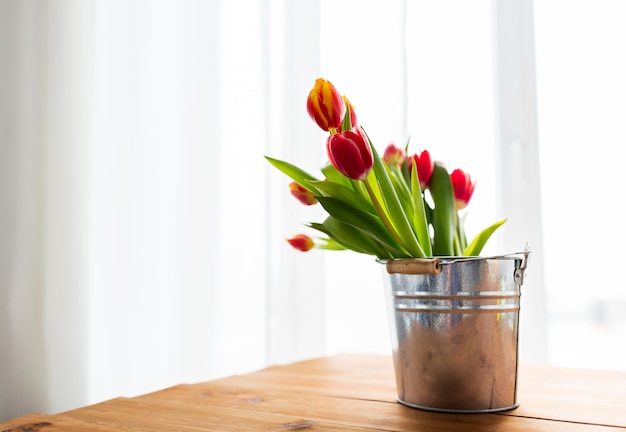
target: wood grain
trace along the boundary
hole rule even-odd
[[[112,431],[145,432],[196,431],[277,431],[300,430],[351,431],[522,431],[609,432],[626,431],[626,373],[618,372],[574,370],[534,366],[522,367],[520,371],[519,394],[520,408],[500,414],[441,414],[408,408],[396,402],[395,385],[391,358],[386,356],[341,355],[271,367],[254,372],[196,384],[184,384],[134,398],[121,398],[55,415],[34,414],[0,424],[0,432]]]

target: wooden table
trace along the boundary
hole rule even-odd
[[[550,431],[611,432],[626,431],[626,372],[573,370],[538,366],[520,367],[518,396],[520,407],[511,411],[495,414],[443,414],[409,408],[397,403],[391,358],[386,356],[340,355],[268,368],[252,373],[196,384],[184,384],[135,398],[121,398],[54,415],[33,414],[0,424],[0,432],[109,431],[123,432],[146,431],[154,432],[165,431],[280,431],[297,430],[344,431],[501,431],[513,432]]]

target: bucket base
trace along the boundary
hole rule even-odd
[[[477,413],[492,413],[505,411],[509,411],[515,409],[519,407],[519,403],[509,406],[505,407],[482,409],[450,409],[422,406],[410,403],[404,401],[397,397],[396,401],[405,406],[417,409],[434,412],[449,413],[464,413],[468,414]]]

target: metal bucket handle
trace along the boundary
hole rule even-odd
[[[386,261],[386,269],[389,274],[399,273],[406,274],[437,274],[441,273],[443,266],[462,261],[462,262],[490,259],[497,259],[505,257],[523,256],[522,264],[515,270],[514,277],[516,284],[521,286],[523,284],[524,274],[531,251],[527,250],[520,252],[504,255],[485,257],[465,257],[449,260],[443,260],[439,258],[410,258],[390,260]]]

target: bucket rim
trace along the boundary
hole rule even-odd
[[[526,250],[524,251],[498,255],[484,256],[440,256],[424,257],[420,258],[416,257],[404,258],[376,258],[376,262],[382,264],[386,264],[389,262],[422,262],[427,263],[435,261],[441,265],[448,265],[460,262],[487,260],[508,259],[522,259],[527,260],[532,250]]]
[[[495,260],[519,260],[520,264],[516,268],[514,275],[516,283],[521,286],[523,284],[524,274],[528,264],[528,259],[531,251],[528,249],[523,252],[519,252],[501,255],[487,256],[478,256],[458,257],[452,256],[440,257],[414,258],[375,259],[377,262],[385,265],[388,274],[392,274],[396,273],[425,275],[426,274],[439,275],[443,270],[444,266],[452,265],[458,263]]]

